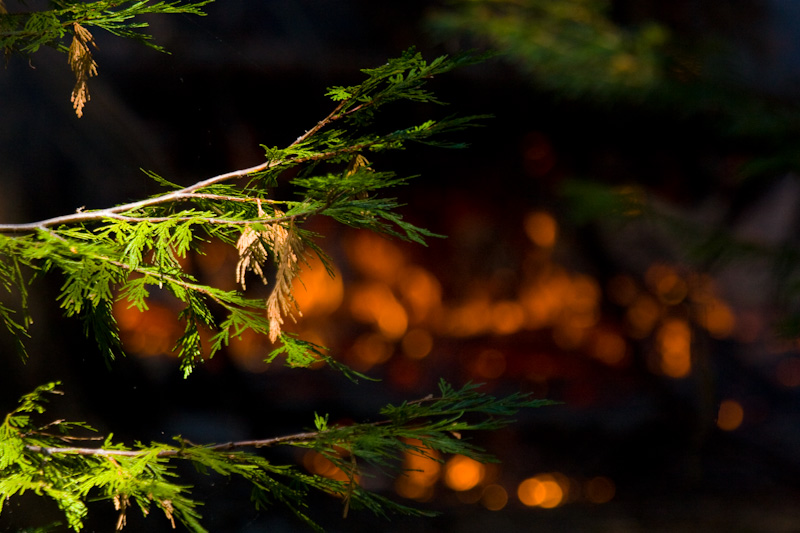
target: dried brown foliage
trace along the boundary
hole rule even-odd
[[[76,83],[72,91],[71,100],[77,116],[80,118],[83,114],[83,107],[90,99],[88,88],[88,79],[97,74],[97,65],[92,56],[89,46],[90,44],[96,48],[92,34],[78,23],[74,23],[73,26],[74,35],[68,53],[68,62],[76,77]]]
[[[265,285],[267,281],[263,267],[271,249],[277,269],[275,286],[267,299],[267,316],[270,324],[269,333],[270,340],[274,342],[280,335],[285,315],[294,318],[292,310],[298,308],[292,292],[292,282],[299,270],[299,264],[303,254],[303,245],[296,233],[293,222],[287,224],[272,223],[258,229],[248,225],[243,231],[237,243],[237,249],[239,253],[239,261],[236,268],[236,281],[246,290],[245,275],[248,270],[257,274]],[[259,203],[259,216],[264,217],[264,213]],[[275,216],[279,217],[283,214],[276,209]]]

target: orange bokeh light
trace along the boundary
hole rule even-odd
[[[458,491],[467,491],[477,486],[484,479],[485,473],[485,468],[483,464],[468,457],[460,455],[456,455],[445,464],[444,481],[447,486],[453,490]]]
[[[660,369],[665,375],[676,378],[686,377],[691,372],[691,332],[689,324],[684,319],[672,318],[664,321],[657,332],[657,345],[660,358]]]
[[[426,330],[418,328],[408,331],[401,341],[401,347],[405,355],[411,359],[421,359],[427,356],[431,351],[433,347],[433,336]]]
[[[717,420],[717,426],[724,431],[731,431],[736,429],[742,424],[744,417],[744,411],[741,405],[737,400],[728,399],[721,402],[718,413]]]
[[[716,297],[701,305],[698,320],[703,327],[708,331],[711,336],[720,339],[728,338],[733,332],[736,325],[736,319],[732,310],[723,302]]]
[[[370,232],[363,231],[354,233],[345,243],[345,250],[352,266],[368,277],[388,283],[392,283],[398,278],[398,274],[407,261],[401,249],[387,238]]]
[[[554,246],[557,239],[558,227],[556,220],[551,214],[543,211],[532,212],[526,215],[524,221],[524,228],[527,235],[532,242],[538,246],[544,248],[550,248]]]
[[[397,340],[405,334],[408,326],[408,316],[403,306],[398,302],[389,286],[381,282],[366,282],[355,286],[351,291],[349,308],[354,318],[362,322],[374,324],[389,339]]]
[[[389,343],[385,337],[378,333],[366,333],[357,338],[348,353],[348,363],[356,369],[360,371],[366,371],[376,365],[384,363],[390,359],[393,354],[394,349],[393,345]]]
[[[645,280],[661,302],[667,305],[676,305],[685,299],[688,294],[688,286],[685,280],[681,278],[673,267],[657,263],[650,266],[645,273]]]
[[[322,454],[312,450],[308,450],[303,456],[302,461],[306,469],[313,474],[340,481],[348,481],[349,479],[346,473],[338,467],[327,457]]]
[[[608,365],[615,366],[623,362],[627,353],[627,343],[623,337],[613,331],[599,330],[593,334],[590,350],[590,355]]]
[[[663,311],[661,305],[648,294],[640,294],[633,301],[626,311],[625,318],[628,328],[628,333],[631,337],[639,339],[643,338],[650,334],[661,316]]]
[[[440,477],[442,468],[437,459],[439,456],[437,452],[426,448],[423,455],[418,452],[405,452],[403,466],[404,472],[395,481],[395,491],[402,497],[422,501],[430,499],[433,495],[433,487]],[[409,442],[417,446],[421,445],[420,441],[414,440]]]
[[[342,279],[338,271],[334,271],[334,276],[329,275],[321,261],[316,256],[309,259],[308,265],[303,265],[301,271],[292,284],[292,292],[300,310],[305,317],[322,316],[332,313],[341,305],[344,291]]]
[[[430,272],[424,268],[412,265],[402,269],[398,276],[397,287],[404,303],[408,305],[413,323],[418,323],[432,318],[441,309],[442,297],[442,289],[439,280]]]
[[[542,474],[529,478],[520,483],[517,490],[517,495],[520,501],[525,505],[531,507],[541,507],[547,509],[557,507],[565,498],[565,487],[562,486],[554,475],[548,474]]]
[[[502,301],[492,305],[490,318],[492,331],[499,335],[508,335],[516,332],[523,327],[525,320],[525,313],[523,308],[519,303],[511,301]]]

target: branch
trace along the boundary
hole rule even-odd
[[[99,210],[83,211],[30,223],[14,224],[0,224],[0,233],[25,233],[60,225],[80,222],[99,221],[110,218],[122,219],[121,213],[155,205],[201,198],[222,199],[228,197],[215,195],[209,195],[195,192],[212,185],[245,177],[272,169],[284,164],[297,164],[328,159],[344,154],[358,152],[373,145],[386,142],[392,135],[383,138],[344,147],[338,150],[317,153],[309,156],[267,161],[255,166],[218,175],[198,182],[190,186],[151,198]],[[291,144],[290,148],[304,141],[312,134],[331,122],[343,116],[331,114]],[[143,218],[136,221],[150,220]],[[240,220],[237,224],[243,224]]]

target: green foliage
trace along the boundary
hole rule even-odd
[[[426,516],[431,513],[408,507],[368,491],[357,482],[359,477],[368,474],[364,467],[378,467],[382,473],[396,475],[401,472],[398,457],[407,452],[430,456],[433,452],[457,453],[485,461],[494,459],[468,441],[464,434],[474,431],[495,429],[506,425],[517,410],[551,404],[519,393],[499,400],[479,392],[477,385],[469,384],[458,390],[441,381],[439,395],[384,408],[380,413],[386,419],[376,422],[331,427],[326,416],[315,415],[314,430],[276,438],[219,444],[197,445],[177,437],[174,445],[155,443],[127,446],[113,441],[113,435],[107,435],[101,447],[76,447],[73,442],[90,440],[73,434],[75,430],[92,431],[87,425],[59,420],[40,427],[34,421],[35,416],[44,413],[49,394],[59,394],[56,383],[47,384],[24,396],[0,426],[0,512],[9,499],[29,491],[53,500],[64,514],[68,526],[75,531],[83,529],[89,510],[88,502],[103,501],[113,505],[119,514],[117,530],[124,526],[128,509],[135,506],[146,516],[154,506],[173,524],[180,522],[191,531],[204,532],[199,511],[200,502],[192,498],[191,487],[180,481],[177,463],[189,462],[201,473],[240,479],[251,486],[253,506],[262,510],[279,503],[314,529],[323,530],[307,513],[307,497],[310,491],[320,491],[343,499],[345,509],[365,509],[384,517],[392,513]],[[263,449],[277,446],[287,446],[315,450],[328,458],[346,474],[345,481],[302,473],[293,466],[276,464],[255,452],[242,449]]]
[[[0,46],[7,57],[13,53],[30,54],[36,52],[43,46],[49,46],[67,54],[68,62],[76,78],[76,82],[71,95],[71,101],[78,117],[82,117],[85,104],[89,101],[88,79],[97,75],[98,68],[91,51],[97,46],[89,28],[99,28],[116,36],[137,41],[158,51],[165,52],[163,48],[151,42],[151,36],[140,31],[149,24],[141,19],[142,15],[157,14],[184,14],[205,15],[201,8],[214,0],[205,0],[194,2],[154,2],[150,0],[130,0],[116,1],[102,0],[91,2],[80,0],[49,0],[52,9],[42,11],[7,13],[4,3],[0,0]],[[24,5],[24,0],[18,0]]]
[[[125,352],[114,315],[115,304],[147,312],[150,297],[169,295],[182,306],[177,317],[185,329],[174,346],[184,376],[246,331],[267,336],[277,345],[264,361],[283,360],[290,368],[326,364],[354,381],[369,378],[337,361],[326,349],[282,330],[283,321],[297,310],[291,287],[308,253],[318,255],[332,276],[333,270],[311,232],[302,227],[312,217],[326,216],[343,224],[423,244],[434,233],[404,221],[398,211],[402,204],[386,193],[410,179],[374,168],[366,154],[403,149],[413,142],[446,147],[462,146],[441,137],[474,125],[483,116],[459,117],[388,126],[380,123],[376,112],[385,105],[404,102],[442,104],[425,86],[430,78],[476,60],[467,56],[426,61],[413,49],[377,68],[364,70],[364,83],[327,90],[335,109],[290,145],[282,148],[264,146],[266,161],[251,168],[225,173],[182,187],[150,171],[143,171],[166,191],[146,199],[104,209],[86,210],[33,223],[0,225],[0,282],[14,302],[0,305],[0,318],[21,349],[30,324],[26,286],[37,277],[51,272],[64,278],[57,299],[67,319],[81,319],[87,336],[94,338],[107,363]],[[383,517],[393,513],[430,515],[366,490],[359,481],[364,476],[402,474],[402,454],[458,453],[484,461],[494,460],[465,436],[472,431],[497,429],[509,423],[516,410],[550,404],[519,393],[500,400],[479,392],[475,384],[456,389],[442,381],[438,395],[383,408],[381,421],[340,426],[330,424],[327,415],[314,414],[314,429],[296,434],[251,441],[197,445],[176,436],[175,443],[121,444],[109,433],[96,448],[75,445],[97,438],[82,436],[94,430],[85,424],[59,420],[40,426],[36,421],[57,384],[49,383],[24,396],[0,427],[0,513],[8,500],[29,491],[53,501],[62,511],[69,529],[81,531],[94,501],[105,502],[118,510],[117,531],[123,527],[129,510],[136,506],[145,515],[155,508],[173,525],[178,521],[191,531],[204,532],[198,502],[177,465],[188,462],[202,473],[235,478],[250,485],[254,508],[286,507],[313,529],[322,530],[309,514],[307,495],[316,490],[342,499],[345,513],[363,508]],[[196,13],[204,3],[89,2],[54,2],[54,11],[26,15],[24,26],[34,35],[26,43],[21,33],[3,33],[3,46],[31,53],[43,44],[56,45],[70,23],[76,25],[71,54],[80,85],[95,67],[88,50],[92,35],[76,27],[93,25],[125,37],[142,25],[129,19],[143,13]],[[184,267],[189,254],[200,254],[210,238],[236,249],[240,261],[230,273],[242,290],[229,290],[204,283]],[[277,464],[252,450],[288,445],[324,455],[345,475],[334,479],[304,472],[292,465]],[[267,298],[247,297],[247,280],[254,275],[272,286]],[[292,196],[278,190],[278,176],[293,168]],[[22,23],[19,15],[3,21],[3,31]],[[89,98],[82,85],[74,99]]]
[[[385,192],[406,183],[408,178],[375,169],[364,153],[403,149],[411,142],[438,143],[438,136],[472,126],[479,117],[452,117],[409,126],[387,128],[388,134],[374,131],[376,109],[389,103],[403,101],[441,103],[424,85],[431,77],[472,61],[464,56],[451,60],[443,56],[429,63],[412,50],[378,68],[365,70],[366,80],[360,85],[333,90],[337,103],[335,110],[286,148],[265,148],[267,161],[254,167],[209,178],[184,188],[150,172],[145,173],[169,191],[144,200],[110,208],[84,211],[30,224],[0,225],[0,249],[6,261],[0,262],[0,277],[7,287],[25,287],[22,266],[41,272],[57,271],[65,278],[58,300],[66,316],[82,318],[86,330],[109,360],[124,352],[111,308],[117,300],[146,313],[148,300],[155,292],[168,293],[183,304],[180,316],[185,331],[175,344],[184,375],[247,330],[282,340],[284,348],[268,357],[269,362],[282,352],[290,366],[307,366],[321,360],[341,369],[337,362],[312,345],[282,334],[283,319],[295,310],[291,284],[306,253],[316,253],[325,263],[327,259],[303,224],[312,216],[326,216],[344,224],[420,243],[437,234],[404,221],[397,210],[402,205]],[[180,262],[192,251],[202,252],[202,243],[212,237],[236,247],[241,260],[234,274],[244,290],[249,271],[258,275],[266,284],[269,270],[276,271],[269,298],[249,299],[243,290],[225,290],[199,282]],[[19,305],[20,319],[9,307],[0,308],[6,329],[19,338],[28,330],[24,297]],[[290,196],[274,193],[279,174],[298,166],[298,177],[291,181],[298,199],[276,200]],[[204,345],[202,332],[210,332],[210,340]],[[339,121],[344,129],[331,127]]]
[[[625,94],[648,89],[662,80],[664,75],[664,50],[668,40],[668,31],[662,26],[651,23],[638,28],[622,28],[608,17],[611,6],[609,0],[563,0],[556,2],[548,0],[452,0],[430,17],[431,26],[442,35],[467,37],[480,44],[493,48],[534,76],[538,84],[569,96],[588,95],[594,97]]]
[[[150,14],[182,14],[205,15],[201,8],[214,0],[206,0],[191,2],[175,1],[169,2],[146,0],[133,0],[113,1],[103,0],[88,2],[81,0],[50,0],[51,9],[37,12],[6,13],[0,16],[0,46],[9,53],[14,52],[28,54],[36,52],[43,46],[50,46],[66,53],[69,47],[64,39],[72,36],[74,23],[86,27],[96,27],[123,38],[132,39],[161,52],[166,50],[151,41],[152,37],[140,31],[150,25],[140,17]]]

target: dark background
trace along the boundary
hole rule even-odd
[[[496,394],[522,390],[566,403],[523,414],[511,429],[475,438],[503,461],[496,483],[507,488],[510,502],[499,512],[464,502],[440,483],[433,498],[418,505],[444,511],[438,519],[385,521],[358,512],[341,521],[339,503],[320,496],[314,516],[332,531],[611,531],[800,531],[798,386],[782,386],[776,370],[798,372],[796,339],[776,336],[775,326],[793,307],[779,297],[773,263],[697,261],[683,249],[685,235],[651,224],[616,225],[603,218],[580,224],[560,192],[566,180],[577,177],[609,185],[636,184],[656,206],[704,230],[745,228],[768,244],[794,247],[799,195],[791,161],[773,167],[766,179],[742,182],[731,168],[777,150],[793,150],[792,126],[771,134],[726,130],[738,108],[692,110],[678,100],[650,106],[635,98],[601,102],[589,97],[566,97],[512,62],[495,59],[431,82],[449,108],[414,107],[389,114],[389,120],[421,120],[449,113],[496,115],[484,128],[463,133],[471,148],[459,151],[420,147],[380,159],[380,164],[401,174],[422,174],[399,194],[406,218],[449,237],[425,248],[392,243],[408,262],[423,267],[440,282],[443,305],[456,308],[480,293],[493,302],[515,299],[531,270],[556,267],[591,277],[602,290],[600,323],[623,332],[624,310],[606,296],[608,282],[622,273],[642,282],[649,265],[664,261],[687,273],[709,271],[738,318],[757,315],[764,324],[757,338],[715,337],[693,329],[693,372],[679,379],[658,374],[649,362],[654,338],[627,338],[625,364],[608,365],[554,341],[554,326],[458,335],[438,330],[430,356],[410,362],[399,353],[369,371],[384,381],[354,385],[331,372],[276,369],[255,373],[223,353],[184,381],[170,356],[128,357],[107,368],[76,322],[61,318],[53,299],[61,280],[47,276],[37,288],[29,360],[23,365],[8,347],[0,380],[0,405],[9,410],[20,395],[49,380],[63,380],[64,400],[54,403],[51,416],[86,421],[126,442],[168,439],[177,433],[197,443],[283,435],[309,427],[314,411],[329,411],[334,419],[368,419],[382,404],[432,393],[439,376],[455,382],[482,381]],[[99,76],[90,81],[91,100],[78,120],[68,103],[73,79],[64,55],[45,49],[27,58],[12,55],[0,77],[0,221],[22,222],[139,199],[158,190],[139,167],[184,184],[261,162],[260,144],[285,146],[329,112],[325,87],[359,82],[359,69],[377,65],[413,45],[430,58],[481,42],[437,36],[426,29],[433,2],[302,1],[223,1],[208,6],[208,17],[170,16],[150,18],[155,40],[172,52],[169,56],[96,32]],[[704,89],[762,103],[791,126],[797,94],[798,8],[778,2],[614,2],[611,16],[622,25],[653,19],[669,27],[677,41],[692,44],[711,34],[728,44],[727,75]],[[205,525],[212,531],[304,531],[303,525],[281,512],[258,514],[249,507],[247,488],[225,480],[197,478],[198,494],[205,498]],[[514,496],[516,485],[527,476],[558,471],[577,481],[605,475],[617,488],[610,503],[593,504],[580,497],[551,510],[525,508]],[[345,306],[313,322],[335,353],[347,354],[368,327],[351,317]],[[370,277],[351,262],[347,247],[357,236],[319,221],[325,248],[337,263],[346,289]],[[44,524],[58,512],[24,497],[3,509],[2,528]],[[560,235],[554,249],[540,250],[524,234],[525,215],[541,209],[555,215]],[[721,431],[715,424],[720,401],[734,397],[745,409],[744,423],[734,431]],[[556,161],[547,172],[530,171],[530,149],[535,139],[545,139]],[[502,353],[505,368],[488,380],[475,363],[488,348]],[[92,508],[88,531],[108,530],[115,513],[102,503]],[[133,509],[127,531],[155,531],[169,524],[155,513],[145,523]],[[279,459],[300,460],[288,452]]]

